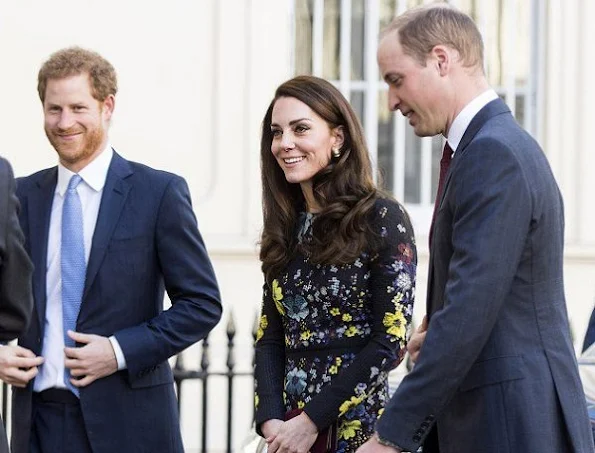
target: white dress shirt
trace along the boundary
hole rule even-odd
[[[450,128],[447,139],[448,143],[453,151],[453,157],[457,149],[463,136],[472,120],[482,108],[490,102],[498,98],[497,94],[492,88],[487,90],[475,98],[463,108],[456,117]]]
[[[64,198],[70,178],[75,174],[59,163],[57,183],[51,211],[48,241],[46,277],[46,288],[47,300],[42,355],[45,359],[35,379],[33,387],[34,391],[39,392],[53,387],[66,388],[64,381],[64,348],[62,298],[61,261],[61,235],[62,213]],[[103,192],[109,167],[113,154],[112,146],[108,145],[101,154],[78,173],[82,180],[76,188],[82,205],[85,255],[85,259],[88,264],[92,242]],[[119,370],[125,368],[125,361],[120,347],[115,337],[109,337],[117,357]]]

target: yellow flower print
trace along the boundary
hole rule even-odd
[[[352,337],[358,334],[359,332],[356,326],[351,326],[345,331],[345,335],[348,337]]]
[[[340,315],[340,310],[337,308],[335,307],[330,310],[331,315],[336,316]]]
[[[347,321],[347,322],[352,320],[352,316],[350,314],[346,313],[342,315],[342,319],[343,321]]]
[[[297,404],[299,409],[303,409],[303,408],[305,405],[306,404],[302,401],[298,401],[298,403]]]
[[[339,366],[342,364],[342,358],[340,357],[336,357],[335,362],[336,365]]]
[[[382,409],[379,409],[378,413],[377,418],[380,418],[382,415],[384,411],[384,408],[380,408]]]
[[[362,402],[363,401],[363,397],[358,397],[352,396],[350,400],[343,402],[340,407],[340,412],[339,416],[344,414],[352,407],[356,406]]]
[[[387,328],[387,333],[395,338],[391,339],[392,342],[396,341],[397,339],[404,338],[406,333],[406,328],[403,326],[391,326],[388,330]]]
[[[402,312],[397,312],[393,313],[386,313],[383,322],[384,326],[388,328],[386,332],[396,338],[391,341],[395,341],[396,339],[405,338],[406,334],[406,321],[405,317]]]
[[[310,330],[306,330],[300,334],[300,339],[306,341],[310,339],[313,335],[313,334]]]
[[[396,319],[397,313],[394,313],[386,312],[383,321],[383,323],[385,327],[389,327],[395,324],[396,323]]]
[[[285,310],[282,304],[281,303],[282,298],[283,300],[282,288],[280,287],[277,279],[274,279],[272,283],[272,296],[275,303],[277,309],[280,314],[283,315],[285,314]]]
[[[259,402],[259,395],[256,393],[255,392],[254,398],[254,402],[255,408],[258,408]]]
[[[395,305],[400,304],[404,297],[403,293],[399,292],[393,297],[392,301]]]
[[[329,373],[335,375],[333,374],[337,374],[338,370],[338,367],[335,365],[333,365],[329,367]]]
[[[342,423],[339,429],[338,437],[346,440],[352,438],[356,436],[356,431],[361,429],[361,420],[353,420],[351,421],[347,421]]]
[[[262,315],[260,319],[259,326],[256,336],[256,341],[258,341],[262,338],[264,334],[264,330],[268,327],[268,319],[266,315]]]

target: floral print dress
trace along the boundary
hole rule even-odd
[[[395,200],[381,199],[376,202],[371,220],[373,229],[381,236],[381,247],[373,253],[364,253],[352,263],[345,265],[322,265],[310,263],[307,256],[299,254],[288,264],[284,272],[263,288],[263,304],[257,336],[255,377],[256,383],[255,405],[257,428],[268,419],[283,419],[286,412],[298,408],[303,409],[321,431],[336,421],[338,429],[337,452],[353,452],[373,434],[375,423],[388,399],[387,375],[403,358],[413,308],[417,257],[412,227],[404,210]],[[307,241],[313,216],[309,214],[302,216],[298,239]]]

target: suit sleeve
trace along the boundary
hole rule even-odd
[[[507,147],[494,139],[485,138],[472,143],[461,157],[462,161],[453,169],[446,208],[452,212],[452,238],[439,238],[452,243],[452,256],[448,269],[448,277],[444,294],[444,308],[432,315],[425,341],[414,369],[403,381],[388,404],[376,427],[380,437],[407,450],[416,451],[431,427],[437,414],[441,412],[457,390],[486,343],[496,321],[519,264],[531,222],[531,197],[527,180],[519,163]]]
[[[31,283],[32,273],[32,264],[24,248],[24,237],[19,225],[18,216],[19,204],[15,192],[15,183],[11,167],[5,159],[0,159],[0,341],[10,341],[17,337],[24,332],[30,319],[33,304]]]
[[[173,177],[168,185],[161,201],[156,226],[156,239],[158,259],[167,293],[172,303],[171,307],[146,323],[116,332],[115,336],[125,356],[129,374],[133,376],[166,360],[196,342],[206,337],[220,319],[222,311],[218,286],[213,268],[199,230],[192,208],[190,196],[186,182],[181,177]]]
[[[381,246],[371,260],[370,269],[370,282],[373,324],[372,334],[368,342],[348,367],[344,369],[309,402],[303,409],[321,431],[336,420],[338,416],[345,413],[376,391],[371,381],[382,382],[377,376],[379,372],[384,376],[398,365],[403,358],[406,350],[406,339],[411,319],[414,300],[417,259],[413,229],[403,208],[397,204],[383,202],[376,205],[377,212],[371,226],[382,239]]]

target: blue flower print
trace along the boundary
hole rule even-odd
[[[337,445],[337,448],[336,453],[345,453],[346,450],[349,445],[346,441],[342,440],[340,440]]]
[[[365,408],[363,404],[360,404],[353,407],[345,414],[345,418],[349,420],[353,420],[354,419],[359,420],[363,419],[362,418],[365,414]]]
[[[287,373],[285,387],[285,391],[289,394],[294,395],[298,395],[302,393],[306,388],[306,379],[307,375],[305,371],[300,369],[296,367]]]
[[[285,298],[282,302],[286,309],[287,314],[290,318],[295,320],[299,322],[307,317],[309,313],[309,310],[307,302],[305,298],[299,295],[295,296],[289,296]]]

